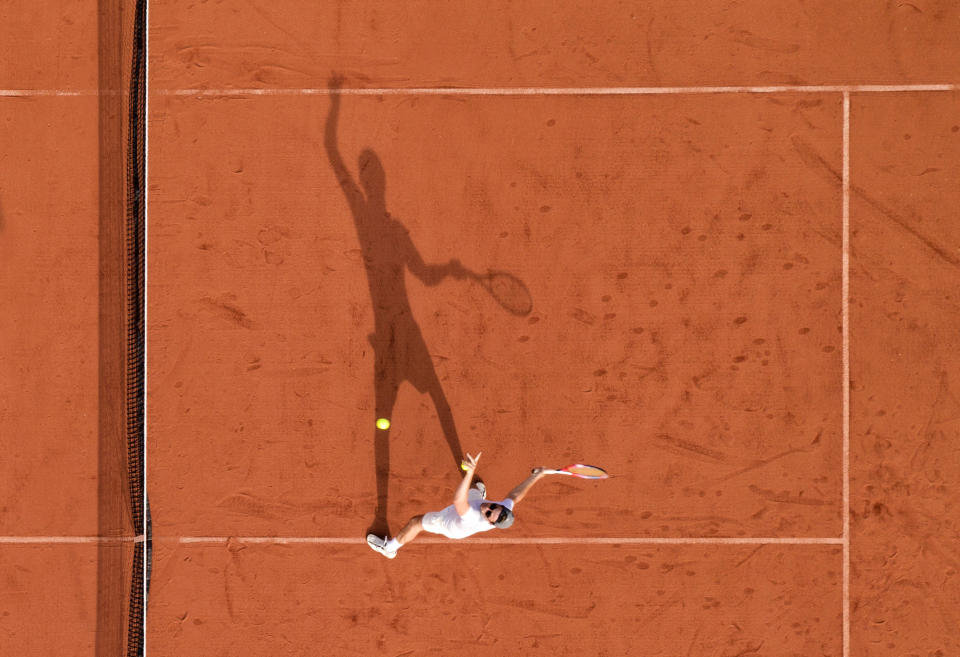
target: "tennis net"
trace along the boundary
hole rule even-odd
[[[145,541],[135,549],[130,583],[126,651],[127,657],[143,657],[145,647],[145,615],[149,583],[148,574],[152,550],[149,513],[146,500],[145,477],[145,228],[146,84],[146,0],[135,0],[127,103],[126,178],[126,322],[127,332],[126,355],[126,412],[127,478],[131,516],[135,533]]]

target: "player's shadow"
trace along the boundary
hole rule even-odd
[[[374,520],[368,531],[382,535],[389,532],[387,521],[388,488],[390,468],[390,431],[375,428],[375,418],[392,418],[399,385],[405,381],[432,398],[455,467],[459,468],[463,455],[453,415],[420,329],[413,315],[406,286],[405,271],[409,272],[427,286],[436,286],[448,277],[459,277],[463,270],[455,260],[445,264],[428,264],[424,262],[404,225],[388,213],[385,205],[386,177],[381,161],[373,150],[367,149],[360,154],[358,166],[359,185],[354,180],[338,150],[337,135],[340,95],[334,92],[325,132],[325,147],[332,166],[351,209],[364,263],[374,315],[374,332],[368,336],[374,357],[375,412],[367,424],[373,432],[377,486],[377,506]]]

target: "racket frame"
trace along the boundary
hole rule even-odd
[[[576,463],[561,469],[547,469],[543,471],[543,474],[558,474],[572,476],[579,478],[597,480],[609,478],[609,474],[601,468],[594,466],[584,464]],[[586,467],[595,468],[604,473],[602,476],[596,476],[577,474],[568,470],[576,467]]]

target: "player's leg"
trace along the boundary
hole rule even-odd
[[[368,536],[368,541],[374,549],[382,553],[389,558],[393,558],[401,547],[411,541],[424,529],[423,524],[424,515],[418,515],[412,517],[394,538],[385,541],[376,537]]]
[[[397,536],[391,539],[387,536],[382,538],[374,534],[368,534],[367,541],[371,548],[391,559],[395,558],[400,547],[410,542],[422,531],[433,533],[443,534],[443,512],[430,512],[425,514],[414,516],[410,519]]]
[[[413,540],[423,529],[423,515],[418,515],[412,517],[404,527],[400,531],[395,538],[401,546],[406,544]]]

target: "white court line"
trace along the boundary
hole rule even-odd
[[[99,95],[98,90],[55,90],[33,89],[0,89],[0,97],[33,97],[56,96],[74,97],[77,96],[92,96]]]
[[[345,88],[336,92],[343,95],[430,95],[447,96],[456,95],[479,96],[605,96],[717,94],[820,93],[889,93],[957,91],[960,85],[954,84],[914,84],[910,85],[786,85],[764,86],[689,86],[667,87],[567,87],[560,88],[538,87],[470,88],[460,87],[435,88]],[[288,96],[329,95],[333,93],[329,88],[231,88],[209,89],[159,89],[148,93],[160,96]],[[119,94],[124,91],[26,89],[0,89],[0,97],[91,96],[108,93]]]
[[[697,544],[704,545],[747,545],[780,544],[811,545],[843,545],[843,539],[838,537],[796,537],[792,538],[766,537],[709,538],[705,537],[634,537],[630,538],[606,537],[581,537],[501,538],[470,538],[454,540],[442,538],[416,538],[415,544],[438,544],[442,543],[471,544],[520,545],[568,544],[575,545],[594,544],[603,545],[630,544],[673,545]],[[351,544],[366,545],[365,539],[357,537],[280,537],[258,536],[232,536],[160,537],[154,536],[153,541],[176,542],[183,544],[224,544],[230,541],[245,543],[274,544]]]
[[[19,97],[23,98],[38,97],[93,97],[111,95],[118,96],[127,94],[122,90],[107,90],[89,89],[71,90],[49,89],[0,89],[0,97]]]
[[[328,88],[254,88],[192,89],[160,89],[153,93],[168,96],[274,96],[329,95],[336,93],[343,95],[434,95],[500,96],[575,96],[592,95],[605,96],[715,94],[730,94],[743,93],[754,94],[777,93],[852,93],[953,91],[959,89],[957,84],[922,84],[918,85],[790,85],[768,86],[699,86],[677,87],[567,87],[560,88],[538,87],[472,88],[467,87],[423,88],[347,88],[334,91]]]
[[[142,543],[146,540],[142,534],[137,536],[111,537],[89,536],[0,536],[0,544],[105,544]]]
[[[850,93],[844,93],[843,100],[842,225],[842,305],[843,403],[843,485],[842,524],[843,546],[843,581],[842,588],[843,610],[843,657],[850,657],[850,526],[849,520],[850,498],[850,382],[849,327],[849,276],[850,230],[849,204],[850,192]]]
[[[143,258],[144,279],[143,302],[144,351],[143,356],[143,414],[142,418],[143,458],[141,463],[143,488],[142,513],[144,534],[150,532],[148,509],[148,481],[147,474],[148,452],[148,396],[146,392],[149,387],[149,344],[147,327],[150,327],[149,316],[149,236],[150,156],[149,142],[150,102],[150,0],[146,0],[144,10],[144,104],[144,122],[143,131],[144,145],[143,216],[144,253]],[[142,622],[141,655],[148,655],[147,613],[149,601],[149,587],[148,574],[152,566],[149,558],[148,543],[143,541],[143,563],[142,584],[143,600],[141,622]]]

